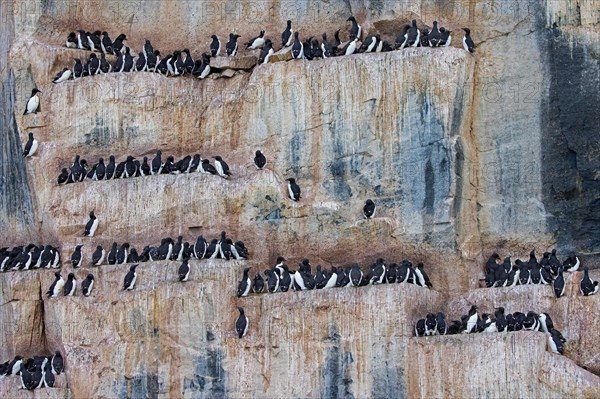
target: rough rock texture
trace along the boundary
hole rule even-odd
[[[251,69],[257,64],[258,58],[253,55],[243,56],[239,55],[241,56],[229,57],[223,56],[212,58],[211,57],[210,64],[212,68],[223,69],[246,70]]]
[[[426,397],[527,397],[600,397],[600,379],[574,364],[600,374],[597,332],[598,297],[577,297],[577,274],[566,298],[554,299],[549,287],[478,289],[482,264],[492,251],[516,257],[557,247],[561,256],[578,252],[585,266],[598,266],[600,253],[598,115],[590,105],[598,103],[600,22],[596,0],[429,1],[265,2],[157,2],[23,1],[2,1],[0,9],[0,246],[39,242],[61,246],[64,260],[79,242],[88,261],[95,245],[127,241],[139,249],[169,235],[216,237],[221,230],[247,243],[253,255],[246,265],[262,271],[283,253],[293,268],[303,256],[327,266],[376,259],[424,261],[436,292],[405,285],[268,295],[236,300],[233,290],[244,266],[236,262],[193,262],[192,281],[183,286],[175,282],[176,264],[148,264],[140,267],[140,284],[133,293],[118,292],[126,266],[106,266],[94,270],[97,280],[95,296],[46,300],[41,296],[53,279],[48,271],[3,274],[0,279],[0,358],[64,351],[68,368],[59,389],[30,393],[16,391],[14,381],[0,381],[1,397]],[[62,47],[68,31],[82,29],[126,33],[137,52],[146,37],[164,54],[187,46],[195,57],[206,51],[213,32],[224,40],[231,30],[242,35],[239,44],[265,29],[279,51],[280,34],[289,18],[305,37],[342,29],[341,40],[348,40],[346,18],[355,14],[366,33],[379,33],[392,43],[401,26],[415,17],[421,26],[436,19],[454,32],[454,46],[460,47],[463,26],[470,26],[478,51],[472,56],[460,48],[411,50],[381,54],[365,54],[320,61],[276,62],[233,74],[229,79],[168,78],[144,72],[91,77],[56,85],[50,83],[56,72],[87,53]],[[410,338],[415,320],[441,308],[455,319],[475,302],[485,311],[504,304],[508,311],[548,311],[569,341],[564,358],[544,352],[545,338],[540,332],[470,337]],[[177,157],[198,152],[204,157],[223,155],[235,175],[230,181],[206,175],[166,176],[55,186],[56,175],[79,153],[91,163],[101,156],[152,156],[157,149]],[[235,306],[245,306],[252,322],[248,337],[239,341],[234,334]],[[41,143],[34,158],[22,160],[19,144],[31,130]],[[21,116],[32,87],[42,89],[42,113]],[[294,176],[302,187],[303,199],[297,204],[286,200],[285,178]],[[82,238],[83,226],[92,208],[102,221],[95,238]],[[364,222],[359,209],[369,196],[379,205],[376,219]],[[256,172],[251,161],[257,147],[268,156],[267,170]],[[174,22],[190,43],[182,43],[170,32]],[[454,374],[442,373],[436,357],[442,356]],[[478,361],[467,366],[457,363],[465,354]],[[76,271],[81,282],[89,270]],[[302,381],[292,386],[291,375]]]

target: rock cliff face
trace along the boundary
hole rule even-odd
[[[139,249],[166,236],[213,237],[223,230],[245,242],[252,253],[248,262],[194,261],[189,283],[176,283],[177,264],[155,262],[139,266],[139,285],[132,293],[119,291],[128,266],[104,266],[93,270],[97,283],[93,297],[47,299],[42,296],[53,280],[48,270],[0,274],[0,358],[63,351],[68,371],[57,379],[58,389],[34,392],[37,397],[107,397],[531,397],[599,397],[598,323],[599,297],[578,297],[579,273],[570,278],[566,298],[555,299],[549,287],[479,289],[483,262],[492,251],[516,257],[556,247],[561,255],[575,253],[592,269],[599,263],[600,167],[598,102],[600,18],[596,1],[492,1],[206,2],[81,1],[59,2],[14,0],[0,7],[0,95],[0,246],[42,242],[59,246],[66,260],[76,244],[84,244],[85,267],[76,274],[83,280],[95,245],[127,241]],[[379,33],[392,42],[402,26],[415,17],[420,25],[437,20],[453,31],[455,48],[435,49],[420,48],[377,54],[362,54],[325,60],[278,62],[239,72],[229,79],[168,78],[150,73],[111,74],[51,85],[53,75],[87,53],[62,47],[67,33],[78,28],[127,33],[130,46],[138,52],[146,37],[164,53],[188,46],[195,57],[207,49],[210,34],[241,33],[240,45],[263,28],[276,44],[288,18],[306,36],[343,29],[347,16],[354,15],[368,33]],[[274,294],[235,299],[235,287],[245,266],[262,271],[283,253],[293,267],[303,256],[327,266],[357,261],[365,264],[380,256],[391,261],[424,261],[435,290],[403,285]],[[56,185],[57,174],[78,154],[92,163],[99,157],[152,156],[159,149],[166,155],[223,155],[235,175],[230,181],[200,174]],[[546,335],[532,332],[427,338],[412,338],[414,321],[440,309],[455,319],[473,303],[488,312],[500,305],[511,311],[547,311],[568,340],[565,358],[545,351]],[[244,306],[251,321],[249,335],[240,341],[232,330],[237,306]],[[33,86],[42,90],[42,112],[24,117],[21,112]],[[27,161],[18,155],[29,130],[41,141],[37,155]],[[94,209],[101,222],[95,238],[81,238],[88,212]],[[286,199],[285,178],[296,177],[304,196],[298,204]],[[473,56],[460,48],[463,26],[470,26],[478,50]],[[2,397],[32,397],[11,380],[0,382]],[[377,201],[377,218],[364,222],[360,211],[366,197]],[[258,147],[268,156],[267,170],[257,171],[251,161]]]

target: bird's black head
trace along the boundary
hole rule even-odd
[[[114,162],[115,160],[115,156],[111,155],[110,157],[109,155],[109,161]]]
[[[260,33],[259,37],[262,37],[260,38],[264,37],[265,31],[266,30],[261,30]]]
[[[54,274],[56,278],[61,278],[61,276],[60,272],[55,272]]]
[[[83,245],[79,244],[77,246],[76,244],[76,249],[81,249]]]
[[[74,273],[69,273],[68,275],[68,279],[75,279],[75,277]]]
[[[299,36],[299,32],[297,31],[295,33],[294,31],[294,36],[297,40]]]
[[[245,268],[243,272],[244,272],[244,274],[248,273],[249,272],[251,268],[247,267],[248,268]]]
[[[218,40],[218,37],[214,34],[210,36],[212,37],[211,38],[214,40]]]
[[[237,308],[240,314],[243,315],[244,315],[244,309],[241,307],[239,307]]]
[[[466,35],[470,35],[470,29],[468,28],[461,28],[465,31]]]
[[[104,162],[104,158],[102,157],[100,157],[98,162],[100,163],[98,164],[103,164]]]
[[[530,253],[530,258],[536,257],[535,256],[535,249],[533,249]]]
[[[551,252],[552,255],[556,256],[556,249],[553,249]]]
[[[128,39],[127,38],[125,34],[121,34],[116,38],[121,40],[123,41]]]
[[[90,59],[96,59],[97,58],[96,54],[92,53],[91,55],[90,53]]]
[[[135,271],[135,270],[138,265],[139,264],[135,264],[130,267],[130,271]]]
[[[349,21],[356,22],[355,17],[351,16],[347,19],[347,23]]]
[[[87,277],[88,280],[94,280],[94,278],[93,274],[88,274]]]
[[[256,156],[260,156],[261,155],[261,151],[260,150],[256,150],[255,154]],[[32,134],[31,132],[30,134]]]
[[[33,132],[29,132],[28,135],[29,138],[32,139],[33,139]]]
[[[367,199],[366,201],[366,205],[372,205],[374,204],[372,200],[371,199]]]
[[[278,256],[276,261],[277,263],[278,264],[286,260],[285,259],[285,258],[281,256]]]
[[[218,161],[222,161],[222,158],[219,156],[214,156],[212,157]]]
[[[37,93],[42,93],[41,91],[36,88],[32,89],[32,96],[33,96]]]
[[[106,36],[107,35],[109,34],[105,31],[104,30],[101,34]]]
[[[287,20],[287,27],[291,28],[292,21],[291,20]]]
[[[89,214],[90,218],[94,219],[95,217],[94,210],[92,210]]]
[[[285,180],[289,182],[291,183],[295,183],[295,179],[293,178],[289,178]]]

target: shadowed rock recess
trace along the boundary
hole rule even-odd
[[[84,267],[74,271],[80,284],[90,271],[96,282],[91,296],[45,298],[54,277],[51,270],[0,273],[0,361],[62,351],[66,368],[53,389],[19,390],[15,376],[0,380],[0,396],[7,398],[274,398],[289,397],[326,398],[600,397],[599,296],[581,297],[579,291],[580,272],[568,275],[565,297],[557,299],[548,285],[479,289],[485,261],[493,251],[525,260],[533,247],[538,254],[556,247],[561,259],[576,253],[597,281],[600,261],[600,117],[598,112],[600,77],[600,14],[595,0],[421,1],[242,1],[238,2],[170,1],[2,1],[0,5],[0,247],[42,242],[62,248],[63,278],[72,270],[65,264],[76,244],[83,244]],[[418,48],[313,61],[283,61],[236,71],[228,78],[198,80],[141,73],[99,75],[52,85],[55,74],[90,53],[63,47],[68,32],[81,29],[127,34],[129,46],[137,53],[147,37],[163,54],[188,47],[196,58],[207,49],[213,32],[224,41],[230,31],[238,33],[241,55],[258,55],[241,49],[244,43],[264,28],[278,50],[287,18],[304,39],[341,29],[342,40],[348,40],[349,16],[354,15],[366,32],[393,42],[403,25],[416,18],[420,27],[436,20],[453,32],[453,48]],[[382,256],[387,262],[422,261],[433,284],[432,290],[405,284],[253,295],[237,299],[235,289],[245,267],[262,272],[281,254],[293,270],[303,257],[326,268],[358,262],[364,266]],[[178,261],[140,263],[135,290],[121,290],[129,265],[89,267],[95,245],[128,242],[139,250],[148,244],[158,245],[162,237],[218,237],[222,230],[245,243],[251,252],[248,261],[193,260],[188,283],[177,282]],[[57,186],[56,178],[78,153],[91,164],[101,157],[153,157],[158,149],[177,158],[198,152],[205,158],[221,154],[234,174],[230,180],[202,174],[164,175]],[[547,351],[547,335],[532,331],[414,338],[414,322],[429,312],[445,311],[449,320],[458,319],[473,303],[488,314],[501,305],[509,312],[548,312],[567,340],[564,357]],[[34,86],[41,90],[41,113],[23,116],[23,108]],[[241,305],[250,319],[248,335],[239,340],[233,326]],[[36,155],[24,160],[21,145],[30,130],[41,143]],[[300,202],[288,201],[285,178],[294,177],[303,190]],[[93,238],[83,237],[83,229],[92,208],[101,222]],[[462,50],[462,27],[470,27],[477,49],[473,55]],[[376,217],[365,221],[360,210],[368,197],[378,205]],[[269,159],[265,169],[258,172],[251,161],[257,148]]]

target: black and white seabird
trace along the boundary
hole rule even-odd
[[[422,47],[429,47],[429,36],[430,32],[429,32],[428,28],[424,28],[421,33],[419,46]]]
[[[237,296],[240,297],[244,297],[248,295],[250,291],[251,287],[251,281],[249,275],[248,275],[250,268],[245,268],[243,272],[243,276],[241,281],[239,282],[237,290]]]
[[[304,46],[300,39],[299,38],[299,32],[295,31],[297,32],[294,32],[294,41],[292,47],[291,53],[293,59],[300,59],[304,58]]]
[[[183,61],[185,73],[191,74],[194,68],[195,62],[191,55],[190,50],[186,48],[183,50],[183,54],[185,54],[185,60]]]
[[[147,67],[147,64],[146,57],[143,52],[138,52],[138,57],[135,62],[135,71],[141,72],[146,71]]]
[[[245,314],[244,310],[242,307],[238,307],[239,315],[239,316],[236,321],[235,326],[236,332],[238,336],[240,339],[244,337],[247,333],[248,331],[248,327],[249,323],[248,318]]]
[[[409,47],[417,47],[420,41],[420,30],[418,29],[416,20],[412,19],[412,25],[407,32],[407,41],[406,46]]]
[[[502,332],[507,331],[507,321],[505,315],[505,311],[503,307],[499,307],[495,309],[495,320],[496,328],[498,332]]]
[[[265,269],[265,274],[267,277],[266,283],[267,289],[268,292],[273,293],[278,292],[279,288],[279,279],[280,281],[278,274],[274,271],[269,269]]]
[[[56,84],[61,83],[70,79],[72,75],[72,71],[68,68],[64,68],[62,71],[58,72],[52,82]]]
[[[47,361],[44,366],[43,379],[43,387],[48,388],[53,388],[55,384],[55,378],[53,372],[52,374],[52,369],[51,362]]]
[[[386,267],[382,258],[378,258],[373,266],[371,270],[371,277],[369,283],[373,285],[381,284],[384,283],[386,272]]]
[[[95,31],[93,32],[86,32],[88,39],[88,44],[90,48],[91,51],[101,51],[101,32],[99,31]]]
[[[178,278],[180,282],[184,282],[188,281],[190,270],[189,264],[187,259],[185,259],[178,269]]]
[[[261,170],[262,169],[263,169],[266,164],[266,158],[263,153],[259,150],[256,150],[254,159],[254,163],[257,169]]]
[[[99,266],[103,263],[105,256],[105,251],[101,245],[97,245],[96,249],[92,255],[92,265],[95,266]]]
[[[70,32],[66,40],[65,44],[67,48],[77,48],[78,46],[77,36],[76,36],[75,32]]]
[[[322,35],[321,49],[322,53],[322,57],[325,59],[329,58],[333,56],[333,50],[331,46],[328,41],[326,32],[325,34],[324,32]]]
[[[127,40],[127,38],[125,34],[120,34],[114,41],[112,45],[113,49],[113,54],[119,57],[120,55],[125,53],[125,47],[123,42]]]
[[[226,51],[227,55],[232,57],[236,55],[238,51],[238,47],[237,40],[240,36],[240,35],[232,33],[230,33],[228,42],[226,45]]]
[[[347,23],[349,20],[352,24],[351,28],[349,32],[350,40],[358,39],[360,40],[362,36],[362,29],[360,25],[357,22],[354,16],[350,16],[347,20]]]
[[[22,389],[33,390],[34,388],[32,385],[32,376],[30,372],[27,368],[24,363],[21,363],[20,366],[20,371],[19,371],[21,386]]]
[[[463,333],[467,333],[466,334],[474,332],[477,324],[478,318],[477,310],[478,310],[477,306],[473,304],[469,311],[468,315],[463,323],[464,328]]]
[[[23,156],[26,157],[30,157],[34,155],[38,148],[38,141],[34,138],[33,133],[34,132],[29,132],[28,135],[28,140],[24,147]]]
[[[82,261],[83,259],[81,251],[82,245],[76,245],[75,249],[71,256],[71,261],[73,268],[77,268],[81,267]]]
[[[363,273],[358,264],[354,264],[351,269],[350,272],[349,279],[350,277],[350,282],[349,282],[351,286],[358,287],[362,285],[363,275]]]
[[[136,266],[137,268],[138,264],[133,264],[130,268],[124,279],[123,288],[123,290],[132,290],[134,287],[137,277]]]
[[[288,196],[291,200],[295,201],[299,201],[301,197],[301,191],[300,187],[296,182],[294,178],[289,178],[285,180],[288,181]]]
[[[551,329],[555,329],[554,328],[553,322],[548,313],[542,313],[538,315],[538,319],[540,326],[540,330],[549,333]]]
[[[151,173],[152,175],[161,174],[164,166],[164,163],[162,163],[162,159],[161,157],[162,153],[160,149],[156,152],[156,156],[152,159],[151,164]]]
[[[265,284],[265,282],[263,278],[260,273],[259,271],[254,277],[252,284],[252,292],[256,293],[260,293],[264,292]]]
[[[92,76],[97,74],[101,71],[99,69],[100,65],[100,61],[95,54],[92,53],[89,58],[87,66],[88,68],[88,72],[89,76]]]
[[[87,297],[90,296],[93,289],[94,283],[94,278],[93,274],[89,273],[83,281],[81,286],[83,295]]]
[[[76,283],[77,285],[76,279],[74,273],[69,273],[68,278],[63,288],[64,297],[65,296],[73,296],[76,290]]]
[[[232,175],[232,174],[229,167],[226,162],[222,160],[223,159],[219,156],[214,156],[215,162],[215,168],[219,176],[220,176],[227,179],[228,177]]]
[[[574,256],[574,261],[570,258],[569,258],[563,263],[564,269],[564,271],[570,272],[574,272],[578,270],[580,265],[580,261],[579,261],[578,257]]]
[[[428,288],[432,287],[432,285],[426,273],[423,269],[424,265],[422,262],[419,262],[414,270],[417,279],[416,283],[422,287],[428,287]]]
[[[562,264],[559,268],[557,277],[553,280],[552,285],[553,283],[553,290],[556,297],[559,298],[564,295],[565,291],[565,280],[564,278]]]
[[[561,333],[555,329],[551,329],[549,333],[548,340],[548,345],[550,348],[551,352],[558,354],[563,354],[564,352],[564,339]]]
[[[118,249],[116,255],[116,264],[123,264],[127,263],[129,252],[130,244],[128,243],[123,243]]]
[[[355,53],[357,49],[357,46],[358,38],[354,38],[356,39],[351,40],[346,46],[343,51],[344,55],[350,55]]]
[[[375,52],[377,47],[376,47],[379,42],[380,42],[379,35],[370,35],[363,41],[361,46],[358,51],[360,53],[364,53]]]
[[[38,112],[41,110],[40,105],[40,99],[38,95],[38,93],[42,93],[37,88],[33,88],[31,93],[31,97],[27,101],[25,110],[23,114],[24,115]]]
[[[217,36],[215,35],[211,35],[212,41],[210,45],[210,49],[212,57],[216,57],[219,56],[221,49],[221,43]]]
[[[210,60],[210,55],[206,53],[203,53],[200,60],[196,60],[194,69],[192,73],[196,78],[201,79],[205,79],[209,75],[211,71]]]
[[[369,219],[375,216],[376,208],[375,204],[374,203],[371,199],[367,199],[363,208],[363,214],[366,219]]]
[[[431,313],[430,313],[426,315],[425,324],[425,336],[429,336],[436,335],[437,333],[437,324],[435,315]]]
[[[64,280],[59,272],[55,272],[54,274],[55,276],[55,280],[49,288],[47,292],[47,294],[48,298],[55,297],[59,296],[61,294],[65,284]]]
[[[89,50],[89,42],[87,37],[87,33],[83,30],[79,30],[77,34],[77,48],[80,49],[85,49]]]
[[[259,60],[259,64],[265,64],[269,63],[269,61],[270,57],[274,54],[274,50],[272,46],[272,42],[270,39],[266,39],[264,46],[263,46]]]
[[[130,72],[134,71],[134,64],[133,57],[130,53],[130,49],[129,47],[125,47],[124,62],[124,64],[122,72]]]
[[[246,49],[258,49],[263,47],[265,43],[264,34],[265,36],[265,31],[261,30],[259,35],[258,36],[253,38],[248,42],[246,44]]]
[[[102,32],[101,47],[103,54],[112,54],[113,52],[113,45],[108,33],[106,31]]]
[[[292,24],[291,20],[287,20],[287,25],[285,30],[284,31],[281,35],[282,43],[282,47],[287,47],[291,45],[293,36]]]
[[[464,32],[465,30],[465,35],[463,39],[463,48],[471,53],[475,52],[475,46],[473,41],[470,36],[470,29],[468,28],[463,28]]]
[[[64,368],[64,364],[62,356],[60,352],[61,351],[56,351],[52,358],[50,362],[51,364],[52,372],[57,375],[59,375],[63,372]]]
[[[425,335],[426,329],[426,324],[425,326],[426,321],[425,319],[421,319],[419,320],[418,320],[415,326],[415,335],[420,337]]]
[[[405,48],[408,42],[408,32],[410,28],[410,25],[405,25],[402,30],[400,34],[397,37],[395,41],[395,48],[397,49],[401,49]]]
[[[451,34],[452,32],[447,30],[443,27],[441,28],[440,29],[440,37],[439,46],[448,47],[450,46],[452,38]]]
[[[433,21],[433,27],[431,31],[428,35],[428,39],[429,45],[432,47],[438,47],[441,40],[441,35],[438,27],[438,23],[437,21]]]
[[[90,218],[85,227],[84,236],[91,237],[93,237],[95,232],[96,232],[99,222],[97,218],[94,213],[94,210],[92,210],[89,215],[89,219]]]
[[[584,271],[582,279],[580,283],[580,292],[585,296],[589,296],[593,295],[597,293],[599,289],[599,281],[592,281],[589,275],[588,267],[584,267]]]
[[[340,41],[339,35],[340,29],[338,29],[338,30],[334,32],[334,42],[331,47],[332,47],[332,56],[334,56],[341,55],[339,47],[341,46],[341,39]]]
[[[203,259],[205,256],[207,249],[208,245],[206,241],[202,235],[198,235],[196,242],[193,247],[193,253],[195,258],[198,259]]]

